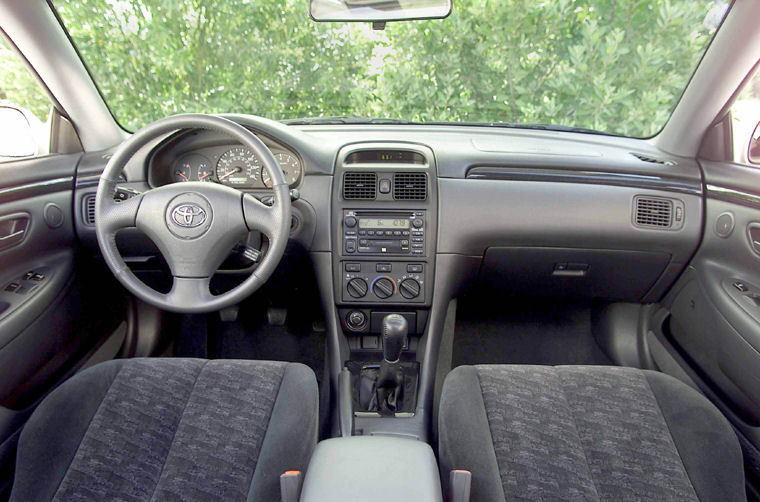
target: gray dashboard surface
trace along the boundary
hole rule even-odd
[[[365,143],[426,145],[435,157],[439,215],[436,253],[483,256],[489,247],[575,248],[648,252],[670,256],[669,264],[646,301],[656,300],[688,261],[698,245],[702,220],[702,174],[695,160],[666,155],[646,141],[628,138],[574,133],[471,126],[371,125],[288,126],[257,117],[230,116],[282,147],[298,153],[303,163],[304,176],[299,186],[302,200],[312,208],[314,236],[301,243],[311,251],[332,251],[331,234],[335,226],[331,212],[335,168],[342,160],[337,157],[347,146]],[[640,195],[669,198],[685,204],[685,224],[675,231],[636,228],[632,223],[633,197]],[[76,202],[84,190],[92,190],[108,158],[108,151],[86,154],[78,166]],[[148,186],[148,160],[153,151],[165,144],[159,141],[139,154],[125,168],[129,182]],[[92,231],[77,219],[77,229],[84,242],[93,242],[85,236]],[[194,134],[200,144],[207,133]],[[194,138],[182,147],[192,148]],[[657,162],[641,160],[641,156]]]

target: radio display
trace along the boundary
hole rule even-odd
[[[399,229],[408,229],[410,226],[410,220],[401,218],[365,218],[363,217],[359,219],[359,228]]]

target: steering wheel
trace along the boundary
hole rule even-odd
[[[198,114],[182,114],[164,118],[142,128],[119,146],[102,173],[96,194],[95,225],[98,243],[107,264],[118,280],[133,294],[148,303],[165,310],[183,313],[199,313],[215,311],[238,303],[256,291],[270,276],[281,259],[289,237],[291,219],[289,187],[279,166],[271,152],[259,138],[239,124],[217,116]],[[121,202],[115,202],[114,197],[118,177],[128,160],[140,149],[153,140],[181,129],[203,129],[223,133],[250,149],[261,161],[272,181],[273,205],[269,207],[250,195],[218,183],[198,182],[175,183],[152,189]],[[129,227],[137,227],[155,243],[166,260],[173,276],[173,287],[168,293],[161,293],[146,285],[128,268],[116,246],[116,231]],[[222,295],[213,295],[210,290],[210,280],[237,241],[244,239],[249,231],[261,231],[269,239],[269,248],[259,265],[240,285]]]

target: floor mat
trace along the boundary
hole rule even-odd
[[[312,331],[312,320],[296,311],[289,311],[285,325],[277,326],[268,324],[265,309],[242,309],[236,322],[221,322],[217,316],[213,316],[209,328],[209,357],[214,358],[268,360],[299,362],[307,365],[314,371],[320,383],[324,369],[325,343],[325,333]]]
[[[459,301],[453,345],[452,367],[474,364],[523,364],[556,365],[570,364],[609,365],[613,363],[595,342],[591,329],[591,305],[587,302],[570,301],[565,299],[524,299],[504,298],[501,302],[485,301],[481,298],[465,298]]]

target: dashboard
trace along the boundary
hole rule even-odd
[[[152,186],[160,186],[168,184],[195,181],[218,183],[240,189],[268,189],[272,187],[269,174],[260,159],[250,149],[238,144],[222,144],[200,145],[195,142],[189,142],[184,138],[171,141],[155,153],[150,163],[148,176]],[[298,186],[304,174],[304,168],[298,154],[279,145],[267,144],[283,172],[286,182],[292,187]]]

